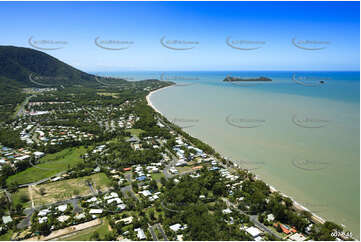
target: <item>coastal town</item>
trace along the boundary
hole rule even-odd
[[[0,159],[2,188],[0,198],[2,202],[0,228],[0,240],[204,240],[251,240],[256,241],[279,240],[301,241],[316,240],[352,240],[352,234],[333,222],[325,221],[309,211],[300,208],[293,200],[273,189],[249,171],[241,167],[237,163],[219,155],[213,148],[184,132],[180,127],[169,121],[153,108],[149,98],[152,93],[171,84],[151,81],[148,85],[109,91],[107,87],[80,95],[76,89],[58,90],[38,90],[23,104],[23,109],[16,118],[4,124],[6,134],[1,132]],[[131,95],[127,91],[132,88],[136,90]]]
[[[0,241],[361,241],[361,186],[360,43],[360,0],[332,1],[248,1],[242,0],[206,1],[123,1],[6,1],[0,2],[3,20],[0,56]]]

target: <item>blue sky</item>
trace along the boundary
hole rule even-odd
[[[2,19],[0,44],[31,47],[28,40],[32,36],[31,42],[40,47],[64,47],[61,49],[44,51],[69,64],[86,71],[174,70],[359,70],[360,62],[360,10],[359,2],[50,2],[0,2]],[[95,37],[99,37],[98,41],[120,41],[124,44],[101,44],[106,47],[130,47],[123,50],[109,50],[98,47],[94,44]],[[184,47],[195,47],[189,50],[176,50],[164,47],[160,42],[161,37],[168,46],[172,45],[169,41],[178,40],[192,43],[173,45],[177,48]],[[291,42],[293,38],[301,47],[324,48],[320,50],[308,50],[297,47]],[[254,50],[239,50],[226,44],[227,36],[232,46],[246,48],[258,47]],[[38,44],[41,40],[66,42],[66,44]],[[247,41],[240,45],[238,41]]]

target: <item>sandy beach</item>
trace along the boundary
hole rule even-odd
[[[150,98],[153,93],[154,95],[154,93],[167,88],[171,87],[172,86],[168,86],[166,87],[165,87],[152,91],[146,96],[147,104],[151,107],[158,113],[162,115],[163,115],[151,102]]]
[[[322,224],[326,221],[324,219],[319,216],[308,209],[304,206],[299,203],[291,197],[281,192],[273,186],[269,184],[265,183],[270,187],[271,192],[277,192],[286,197],[289,197],[293,202],[293,206],[296,210],[303,211],[307,211],[311,213],[313,222]],[[170,87],[172,86],[167,86],[153,91],[149,93],[146,97],[147,103],[150,107],[152,107],[154,111],[155,111],[163,116],[165,116],[152,104],[150,99],[152,94],[166,88]],[[260,179],[257,177],[256,175],[256,179]]]
[[[301,211],[306,211],[311,213],[312,215],[311,220],[312,218],[313,222],[322,224],[325,223],[325,220],[316,214],[314,213],[306,207],[296,201],[296,200],[289,196],[283,193],[278,190],[273,186],[267,183],[266,183],[270,188],[270,190],[272,193],[277,192],[282,195],[282,196],[287,197],[291,199],[293,203],[293,206],[296,210]],[[259,179],[256,175],[256,179],[262,180],[260,179]]]

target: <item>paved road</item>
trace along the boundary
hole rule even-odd
[[[38,181],[30,183],[18,185],[18,188],[30,186],[34,185],[38,185],[45,182],[50,180],[52,177],[56,176],[60,176],[64,174],[65,173],[67,172],[65,171],[61,171],[63,172],[60,172],[50,177],[42,179]],[[48,169],[46,168],[37,168],[40,169]],[[35,168],[35,165],[34,166]]]
[[[126,174],[125,175],[126,180],[130,183],[132,182],[132,178],[131,180],[132,174],[131,173],[129,174],[130,173]]]
[[[174,155],[166,148],[166,149],[171,155],[171,159],[167,165],[165,167],[163,171],[164,174],[166,179],[168,179],[174,176],[174,175],[169,172],[169,170],[172,166],[176,166],[175,165],[178,160],[176,156]]]
[[[131,196],[139,201],[139,198],[137,197],[132,189],[131,185],[129,185],[121,188],[121,193],[122,191],[123,195],[127,197],[127,193],[130,192]],[[132,182],[132,178],[131,180],[132,174],[125,174],[125,179],[130,183]]]
[[[21,105],[17,113],[16,112],[16,117],[19,117],[23,115],[24,113],[24,111],[25,107],[31,98],[35,96],[36,95],[32,95],[27,97],[26,98]]]
[[[79,199],[77,198],[75,198],[68,201],[68,203],[70,203],[73,207],[73,213],[75,214],[80,213],[84,210],[79,206]]]
[[[38,144],[40,143],[40,141],[37,137],[38,135],[40,135],[35,132],[34,131],[38,128],[39,128],[40,125],[38,123],[30,132],[31,135],[32,133],[32,137],[31,137],[34,142]]]
[[[33,208],[27,208],[23,210],[25,211],[24,212],[26,216],[18,225],[17,223],[17,228],[20,229],[24,229],[30,226],[31,224],[31,219],[33,212],[34,214],[35,209]]]
[[[88,182],[87,180],[87,185],[88,185],[90,189],[94,196],[95,194],[95,196],[98,195],[98,191],[94,189],[93,183],[92,182]]]
[[[158,241],[158,239],[154,231],[152,226],[148,224],[149,228],[148,226],[148,229],[150,232],[152,236],[154,241]]]
[[[234,207],[232,208],[239,212],[250,217],[250,221],[254,223],[258,228],[266,232],[271,234],[277,238],[277,239],[282,240],[278,235],[268,228],[263,224],[258,221],[258,216],[256,215],[249,215],[242,211],[243,210],[238,209],[236,205],[230,202],[228,199],[224,198],[223,199],[226,203],[228,207]]]
[[[50,206],[54,206],[64,204],[71,204],[73,207],[73,212],[74,214],[79,213],[83,210],[81,209],[83,208],[79,207],[79,198],[71,198],[71,199],[63,201],[61,201],[45,205],[42,205],[38,207],[34,208],[28,208],[24,209],[24,212],[26,216],[21,222],[17,224],[17,228],[20,229],[24,229],[30,226],[31,224],[31,218],[33,214],[36,210],[38,210],[50,207]],[[83,198],[87,197],[89,196],[85,196]]]
[[[11,194],[5,189],[0,189],[0,193],[1,191],[4,192],[7,197],[8,200],[11,205],[12,199],[11,198]]]
[[[180,209],[180,211],[171,209],[165,206],[163,201],[161,201],[161,205],[163,209],[165,209],[169,211],[177,213],[181,211]]]
[[[127,194],[129,191],[130,193],[133,198],[138,200],[139,202],[139,199],[135,194],[131,187],[131,185],[127,185],[129,186],[122,187],[121,190],[121,191],[125,197],[129,196]]]
[[[169,241],[161,225],[159,223],[157,224],[156,225],[158,229],[161,233],[163,237],[164,241]]]

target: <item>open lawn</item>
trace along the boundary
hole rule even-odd
[[[61,238],[61,240],[68,241],[90,241],[92,236],[94,232],[98,232],[99,235],[102,240],[104,239],[104,235],[109,232],[109,224],[107,219],[103,219],[102,221],[103,223],[97,226],[87,229],[81,231],[72,236],[66,237]]]
[[[93,182],[95,188],[104,191],[110,186],[110,181],[107,176],[103,173],[98,173],[93,175],[89,176],[71,179],[39,185],[31,187],[32,196],[35,206],[54,203],[60,201],[66,200],[76,196],[83,196],[90,195],[91,191],[86,181],[89,179]],[[28,188],[22,188],[17,191],[13,196],[14,204],[21,203],[21,196],[25,193],[29,198],[30,196]],[[44,195],[39,191],[42,189],[44,190]],[[25,204],[28,205],[29,203]]]
[[[118,94],[119,95],[118,93],[101,92],[98,92],[97,95],[102,96],[110,96],[114,98],[119,98]]]
[[[179,173],[191,171],[193,169],[191,167],[187,166],[182,166],[184,167],[179,167],[175,168],[179,171]]]
[[[16,192],[12,194],[11,199],[12,197],[12,202],[14,206],[15,208],[17,204],[23,204],[25,208],[26,207],[30,207],[30,197],[28,192],[28,188],[26,187],[27,188],[22,188],[17,190]]]
[[[152,179],[155,180],[159,180],[162,178],[160,177],[165,177],[164,174],[165,173],[155,173],[151,174]]]
[[[15,182],[19,184],[24,184],[33,182],[56,175],[58,173],[66,170],[74,166],[79,163],[84,161],[79,157],[85,153],[86,153],[86,149],[82,146],[80,147],[72,148],[68,148],[59,152],[53,154],[49,154],[40,159],[40,164],[38,164],[14,175],[9,177],[6,181],[8,185]]]
[[[124,131],[129,132],[132,134],[130,135],[134,135],[138,137],[139,137],[140,134],[146,132],[144,130],[140,129],[127,129]]]

